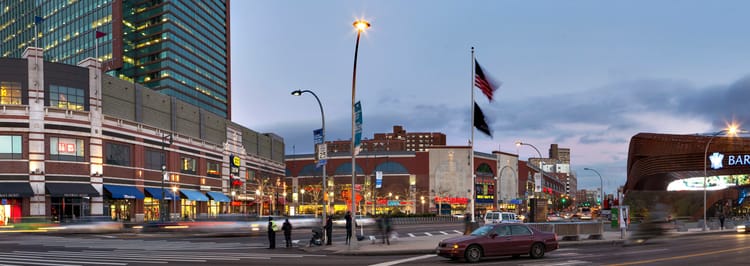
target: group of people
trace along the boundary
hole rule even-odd
[[[268,229],[267,227],[269,242],[269,249],[275,249],[276,245],[276,231],[278,231],[278,227],[273,221],[273,217],[269,217],[268,220]],[[291,234],[293,228],[291,224],[288,219],[286,219],[281,228],[283,232],[285,239],[287,248],[292,247]]]
[[[276,231],[278,231],[277,225],[273,222],[273,217],[268,217],[268,227],[267,227],[269,242],[269,249],[275,249],[276,243]],[[352,216],[350,212],[347,212],[345,216],[346,239],[345,244],[350,245],[351,243],[352,232],[354,221],[352,220]],[[291,233],[293,228],[287,217],[280,230],[283,231],[287,248],[292,247]],[[328,216],[325,223],[324,227],[326,238],[326,245],[332,245],[332,238],[333,224],[332,217]]]

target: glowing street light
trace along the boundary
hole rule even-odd
[[[356,82],[357,57],[360,38],[362,32],[371,26],[367,20],[356,20],[353,24],[357,31],[357,35],[355,47],[354,62],[353,66],[352,89],[351,114],[351,143],[350,148],[352,160],[351,165],[352,169],[351,196],[351,210],[354,215],[356,215],[356,194],[355,190],[356,182],[356,165],[355,142],[355,116]]]
[[[291,94],[295,96],[299,96],[305,93],[309,93],[313,95],[318,103],[320,109],[322,121],[321,135],[322,141],[321,145],[326,146],[325,139],[325,117],[323,107],[321,102],[319,98],[313,91],[307,90],[294,90]],[[327,190],[326,171],[326,166],[324,163],[322,171],[322,194],[325,195]],[[327,214],[328,203],[324,201],[321,203],[326,205],[322,209],[322,222],[325,223]],[[320,160],[324,160],[326,158],[319,158]]]

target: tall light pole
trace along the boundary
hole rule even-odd
[[[173,143],[173,138],[171,134],[163,134],[162,137],[162,163],[161,170],[162,168],[162,177],[161,188],[162,196],[159,203],[161,212],[160,217],[160,222],[168,221],[169,219],[168,214],[169,216],[168,206],[165,201],[166,194],[165,191],[165,183],[168,179],[167,164],[167,155],[165,148],[167,144],[172,145]],[[174,194],[171,196],[174,197]]]
[[[544,174],[542,157],[541,153],[534,145],[520,141],[516,141],[515,143],[517,147],[524,145],[532,147],[538,154],[539,156],[539,167],[542,183],[537,185],[543,186]],[[536,193],[536,184],[533,192],[535,196]]]
[[[717,136],[726,134],[730,136],[735,136],[739,133],[744,132],[744,130],[739,129],[737,125],[731,124],[725,129],[719,131],[712,134],[707,143],[705,148],[703,160],[704,162],[703,192],[703,221],[704,221],[702,230],[707,232],[707,167],[708,151],[711,141]]]
[[[589,170],[594,172],[599,176],[600,180],[600,190],[601,188],[600,195],[600,204],[603,204],[604,202],[603,197],[604,193],[603,186],[603,180],[601,175],[597,170],[590,168],[584,168],[584,170]]]
[[[365,20],[356,20],[353,24],[357,31],[357,35],[355,49],[353,69],[352,87],[352,91],[351,114],[352,114],[351,121],[352,128],[351,133],[351,143],[350,147],[352,159],[352,172],[351,195],[351,210],[353,215],[356,215],[356,194],[355,190],[356,180],[356,165],[355,142],[355,103],[356,81],[356,77],[357,59],[359,43],[361,34],[364,30],[370,27],[370,23]]]
[[[322,145],[326,145],[325,140],[325,119],[324,110],[321,102],[318,96],[313,92],[309,90],[294,90],[291,94],[295,96],[299,96],[305,93],[309,93],[313,95],[318,103],[320,109],[322,121],[321,135],[322,139]],[[327,190],[326,171],[326,164],[323,164],[322,175],[322,194],[325,195]],[[324,204],[322,211],[322,222],[325,223],[326,221],[327,210],[328,206],[327,201],[323,200],[322,204]],[[323,157],[318,159],[324,159]]]

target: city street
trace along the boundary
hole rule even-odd
[[[452,265],[458,263],[431,254],[418,255],[353,256],[340,255],[329,252],[310,252],[296,248],[283,248],[283,238],[279,233],[276,250],[267,250],[267,239],[261,236],[245,237],[166,236],[160,235],[64,235],[16,234],[4,236],[0,243],[0,258],[4,265],[150,265],[154,264],[193,265],[211,263],[223,265],[271,264],[280,265],[425,265],[435,264]],[[544,259],[534,260],[525,256],[517,259],[505,257],[482,260],[479,265],[704,265],[712,264],[737,265],[746,263],[747,253],[750,248],[750,235],[728,232],[717,234],[685,235],[678,237],[661,239],[647,244],[627,246],[607,244],[593,245],[567,245],[558,250],[547,253]],[[401,226],[403,238],[420,232],[416,229],[424,229],[424,225]],[[457,225],[431,225],[433,233],[444,232]],[[343,230],[339,230],[334,236],[334,245],[343,245]],[[297,232],[292,239],[301,241],[310,236],[304,232]],[[393,248],[397,250],[399,246],[396,238]]]

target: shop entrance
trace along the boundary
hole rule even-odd
[[[74,197],[70,198],[62,197],[51,197],[51,206],[50,215],[53,222],[70,222],[81,218],[81,217],[90,215],[90,198],[86,197]]]

